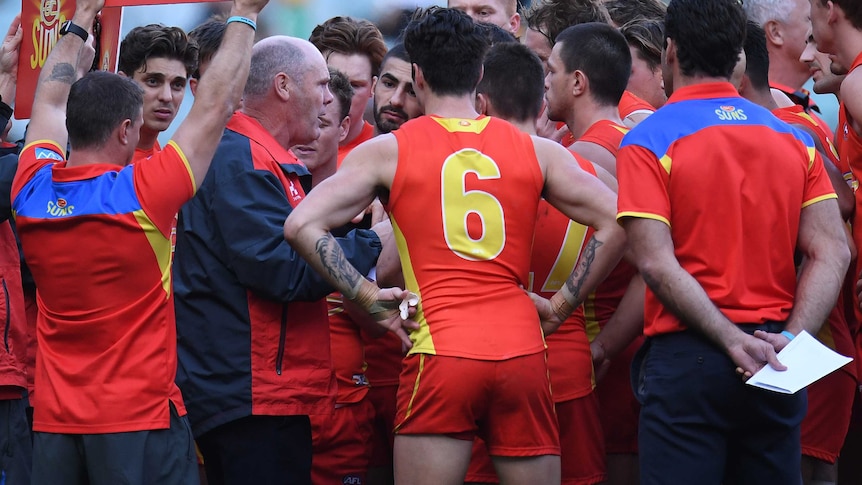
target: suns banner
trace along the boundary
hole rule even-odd
[[[27,119],[31,116],[32,103],[39,74],[51,50],[59,38],[59,31],[62,24],[73,17],[75,6],[74,0],[22,0],[21,20],[24,36],[20,52],[18,70],[18,83],[15,102],[15,118],[20,119]],[[196,3],[216,0],[107,0],[98,20],[95,66],[99,69],[110,71],[116,71],[118,48],[119,50],[123,7],[183,3]],[[91,26],[81,26],[87,28]]]

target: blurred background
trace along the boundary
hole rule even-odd
[[[406,23],[406,18],[415,8],[436,5],[446,6],[446,0],[270,0],[258,19],[258,38],[279,34],[307,38],[316,25],[336,15],[347,15],[372,20],[379,28],[389,44],[393,43]],[[230,2],[207,2],[152,6],[128,7],[123,10],[122,36],[135,26],[156,23],[180,27],[187,31],[193,28],[215,13],[229,10]],[[823,96],[811,93],[821,110],[822,116],[834,130],[837,125],[837,103],[832,95]],[[4,32],[11,20],[21,9],[21,0],[0,0],[0,28]],[[177,120],[185,116],[192,103],[192,94],[188,91]],[[11,135],[12,139],[23,137],[24,122],[19,121],[14,123]],[[170,129],[162,134],[159,140],[163,145],[169,140],[173,130],[179,124],[176,120]],[[521,5],[528,6],[532,0],[521,0]],[[804,87],[811,90],[811,80]]]

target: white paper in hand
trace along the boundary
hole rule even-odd
[[[419,299],[416,294],[410,293],[410,295],[399,304],[400,315],[403,321],[409,319],[409,307],[414,307],[418,305]]]
[[[853,359],[837,353],[825,346],[809,334],[803,331],[792,340],[777,356],[779,361],[788,368],[784,371],[776,371],[771,366],[767,365],[749,379],[746,383],[753,386],[781,393],[792,394],[845,365]]]

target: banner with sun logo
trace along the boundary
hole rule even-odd
[[[19,56],[18,79],[14,111],[16,119],[26,119],[30,118],[35,90],[39,74],[51,50],[59,39],[59,31],[62,24],[73,17],[75,6],[74,0],[22,0],[21,20],[24,36]],[[193,3],[219,0],[107,0],[94,28],[96,55],[93,68],[107,71],[116,72],[118,50],[119,50],[123,6],[131,6],[184,3]]]

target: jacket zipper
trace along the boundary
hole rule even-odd
[[[2,285],[5,301],[5,317],[4,340],[4,345],[7,353],[11,352],[10,351],[9,340],[9,336],[11,324],[10,319],[10,310],[9,306],[10,302],[7,284],[5,278],[2,281]]]
[[[279,377],[282,373],[282,367],[286,341],[287,319],[287,304],[282,304],[282,310],[281,321],[280,336],[276,361],[276,372]]]

